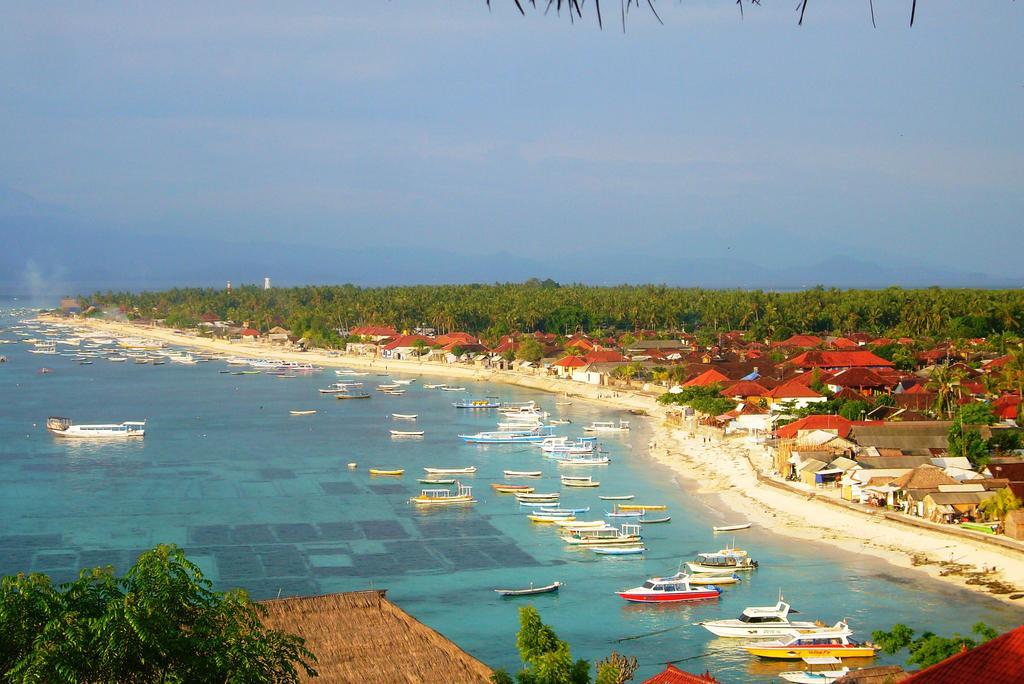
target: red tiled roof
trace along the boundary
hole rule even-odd
[[[573,368],[583,367],[589,364],[582,358],[574,355],[569,355],[555,362],[553,365],[558,367]]]
[[[659,673],[648,679],[644,680],[641,684],[718,684],[718,681],[707,672],[702,675],[696,675],[688,673],[679,669],[673,665],[669,664],[663,672]]]
[[[466,344],[478,344],[478,339],[468,333],[462,332],[453,332],[441,335],[440,335],[435,338],[435,343],[442,345],[447,345],[454,342],[465,345]]]
[[[201,321],[203,322],[210,323],[218,321],[219,317],[215,314],[211,312],[208,312],[201,315]]]
[[[731,382],[730,378],[715,369],[709,369],[682,384],[683,387],[704,387],[715,384],[721,384]]]
[[[1005,420],[1012,420],[1016,418],[1018,410],[1022,400],[1020,395],[1012,394],[1005,394],[993,401],[991,405],[994,414],[999,418]]]
[[[841,416],[835,415],[811,415],[779,428],[776,431],[776,435],[781,438],[795,438],[799,431],[817,430],[836,431],[839,437],[846,438],[849,434],[854,423]]]
[[[382,347],[382,350],[393,350],[397,348],[409,348],[414,347],[417,340],[420,340],[429,346],[433,344],[435,339],[421,335],[399,335]]]
[[[1008,354],[1003,356],[996,358],[990,361],[982,367],[986,370],[994,368],[1000,368],[1006,365],[1010,361],[1012,357]]]
[[[749,381],[739,381],[724,389],[719,393],[725,397],[733,397],[740,396],[744,397],[753,396],[769,396],[769,390],[757,382]]]
[[[580,336],[574,336],[567,340],[564,346],[566,348],[575,347],[580,349],[589,350],[587,351],[594,349],[594,344],[589,340]]]
[[[809,386],[815,381],[815,373],[813,372],[804,372],[798,373],[790,378],[786,379],[786,382],[793,382],[801,384],[805,386]],[[817,380],[826,384],[834,376],[831,373],[819,370],[817,373]]]
[[[877,388],[886,387],[890,384],[884,380],[880,375],[867,368],[861,367],[854,367],[842,371],[836,374],[829,380],[827,384],[840,387],[859,388],[867,387],[870,388]]]
[[[782,341],[772,343],[771,347],[811,348],[817,347],[822,344],[821,338],[813,335],[794,335]]]
[[[998,682],[1006,684],[1024,683],[1024,625],[971,649],[964,651],[916,673],[904,680],[904,684],[963,684],[969,682]]]
[[[903,394],[925,394],[930,392],[927,387],[924,383],[917,383],[908,388],[904,390]]]
[[[240,335],[244,337],[248,336],[257,337],[260,335],[259,331],[252,328],[245,328],[241,330]]]
[[[822,396],[821,394],[800,382],[791,381],[778,386],[769,392],[767,396],[777,399],[818,398]]]
[[[832,348],[839,349],[857,349],[861,346],[856,342],[850,339],[843,337],[839,337],[831,340],[829,344]]]
[[[625,357],[613,350],[596,350],[588,353],[583,357],[588,363],[607,362],[619,362],[626,361]]]
[[[890,367],[894,365],[892,362],[880,357],[869,351],[820,351],[815,350],[802,353],[788,360],[787,363],[803,368],[841,368],[864,367]]]

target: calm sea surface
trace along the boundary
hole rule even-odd
[[[637,420],[630,435],[601,440],[613,460],[609,466],[573,469],[602,481],[600,489],[564,490],[563,506],[592,507],[581,519],[596,519],[609,507],[597,494],[634,493],[637,502],[669,504],[672,523],[645,528],[649,551],[643,558],[603,558],[565,547],[550,526],[530,524],[511,496],[493,494],[488,484],[503,479],[503,469],[544,470],[537,490],[559,490],[558,469],[533,447],[512,445],[470,446],[457,439],[456,434],[494,428],[495,414],[454,409],[450,403],[461,396],[496,395],[507,401],[536,400],[555,415],[573,420],[558,432],[575,436],[593,420],[616,420],[625,415],[582,403],[557,408],[553,396],[499,385],[451,379],[469,389],[464,395],[424,389],[421,384],[446,381],[436,376],[419,377],[404,397],[389,397],[371,390],[385,378],[360,377],[374,396],[368,401],[336,401],[315,391],[336,379],[331,370],[284,380],[268,375],[228,376],[224,362],[155,366],[97,360],[84,366],[67,356],[32,355],[25,343],[0,346],[0,434],[0,574],[41,570],[60,580],[73,579],[79,567],[111,564],[123,571],[141,551],[164,541],[180,544],[219,588],[244,587],[256,598],[384,588],[395,603],[492,666],[516,667],[517,607],[532,602],[580,657],[597,658],[614,650],[640,658],[642,675],[650,675],[670,660],[691,671],[709,669],[724,682],[769,681],[786,666],[752,660],[730,640],[717,639],[692,622],[737,616],[746,605],[773,605],[780,589],[805,618],[832,622],[846,616],[860,637],[898,621],[940,633],[965,630],[980,619],[1004,630],[1022,623],[1022,612],[863,557],[750,529],[734,537],[762,566],[712,603],[654,607],[628,605],[611,592],[640,584],[647,576],[670,574],[694,553],[719,549],[733,537],[711,534],[710,526],[743,519],[743,512],[725,511],[717,499],[697,495],[645,455],[649,434]],[[481,503],[466,510],[418,511],[406,501],[419,490],[423,466],[473,466],[479,471],[467,479]],[[81,423],[147,419],[147,437],[125,443],[84,444],[52,438],[43,427],[49,415],[63,415]],[[560,594],[515,600],[499,599],[492,589],[554,582],[566,583]],[[391,412],[419,414],[415,429],[427,431],[422,439],[393,439],[388,429],[412,429],[409,423],[391,420]],[[0,300],[0,339],[19,339],[12,330],[14,302]],[[403,478],[371,478],[366,470],[373,466],[406,468]],[[288,410],[317,408],[315,416],[292,417]]]

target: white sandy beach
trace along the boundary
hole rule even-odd
[[[653,433],[651,456],[678,474],[682,479],[699,483],[699,492],[718,495],[727,507],[738,512],[722,524],[750,520],[755,526],[792,538],[827,543],[847,551],[868,554],[903,568],[912,568],[939,580],[978,591],[1023,608],[1024,602],[1008,598],[1024,590],[1024,553],[925,529],[914,528],[867,513],[849,510],[760,483],[749,459],[760,457],[761,448],[741,441],[703,440],[664,422],[664,411],[652,396],[552,378],[534,377],[512,372],[409,361],[397,361],[331,354],[324,352],[296,352],[258,343],[238,343],[194,337],[170,330],[93,320],[68,322],[62,319],[46,318],[47,322],[65,324],[82,329],[101,330],[115,336],[143,337],[220,354],[300,361],[328,367],[358,367],[417,374],[428,374],[505,383],[569,396],[623,409],[639,409],[648,413]],[[988,582],[995,580],[1017,588],[1011,593],[994,594],[977,580]],[[981,577],[982,568],[997,568]]]

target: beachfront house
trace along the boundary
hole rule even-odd
[[[400,335],[380,347],[380,356],[385,359],[402,360],[419,359],[422,352],[426,352],[434,343],[434,339],[420,335]]]
[[[997,495],[997,491],[987,489],[981,484],[959,484],[957,485],[940,485],[938,491],[929,493],[923,497],[920,506],[921,516],[934,522],[954,523],[964,520],[978,520],[978,507],[984,501]]]

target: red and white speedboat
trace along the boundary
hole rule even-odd
[[[631,602],[654,603],[680,602],[687,601],[717,599],[723,591],[716,586],[712,585],[697,587],[691,586],[688,575],[681,572],[669,577],[656,577],[648,579],[642,586],[616,593],[622,598]]]

